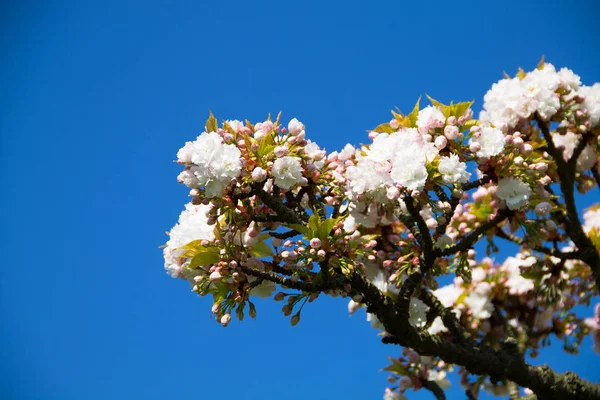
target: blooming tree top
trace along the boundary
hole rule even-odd
[[[184,167],[177,180],[190,188],[191,201],[185,207],[164,248],[165,269],[172,277],[187,280],[199,295],[212,297],[215,320],[227,327],[233,315],[242,320],[246,314],[256,317],[255,296],[283,302],[282,312],[297,325],[305,305],[324,295],[348,297],[350,313],[366,306],[368,321],[381,332],[383,342],[404,345],[401,357],[391,358],[389,386],[383,398],[402,399],[408,389],[426,388],[442,399],[448,373],[457,368],[468,396],[476,398],[481,387],[495,394],[519,394],[519,386],[540,396],[578,396],[585,393],[600,396],[600,388],[578,378],[574,381],[544,368],[529,366],[523,359],[524,355],[536,356],[553,336],[563,341],[564,350],[576,354],[585,335],[593,334],[597,351],[600,346],[600,305],[593,315],[578,315],[576,305],[591,305],[600,281],[600,205],[585,211],[582,223],[575,199],[575,189],[584,194],[600,184],[598,168],[600,124],[600,83],[585,87],[571,70],[541,62],[538,69],[496,82],[485,96],[480,119],[474,119],[470,101],[445,105],[433,99],[423,109],[418,101],[411,113],[392,112],[394,118],[369,132],[369,144],[328,153],[306,137],[305,126],[294,117],[285,127],[279,117],[256,123],[226,120],[221,125],[211,113],[203,133],[179,150],[176,161]],[[520,250],[500,263],[491,258],[501,242],[513,242]],[[438,277],[453,276],[453,283],[439,288]],[[488,244],[485,254],[478,254],[474,247],[480,240]]]

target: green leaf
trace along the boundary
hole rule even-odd
[[[219,250],[215,248],[206,248],[206,251],[200,252],[194,256],[190,262],[189,268],[197,268],[203,266],[217,263],[220,259]]]
[[[408,369],[397,360],[390,357],[387,358],[393,363],[387,367],[382,370],[385,371],[389,371],[401,376],[408,376],[410,372],[409,371]]]
[[[266,257],[275,255],[271,247],[265,242],[260,242],[258,243],[257,243],[251,248],[250,253],[254,256],[258,258]]]
[[[379,125],[371,131],[382,133],[392,133],[398,131],[391,127],[389,123],[384,123]]]
[[[469,102],[462,102],[455,104],[453,103],[444,110],[444,114],[447,118],[452,115],[457,117],[458,118],[464,115],[467,110],[474,104],[474,100]]]
[[[318,229],[317,236],[319,239],[324,240],[326,239],[333,228],[341,219],[340,217],[336,218],[329,218],[322,222]]]
[[[380,237],[382,235],[380,234],[367,234],[361,236],[361,241],[368,242],[368,241],[376,239]]]
[[[538,71],[539,70],[543,70],[545,65],[545,59],[544,55],[542,55],[540,60],[537,66]]]
[[[275,145],[274,137],[273,133],[268,133],[261,138],[257,152],[258,157],[262,157],[272,152],[276,146]]]
[[[217,120],[212,113],[213,112],[209,110],[209,117],[206,123],[206,131],[209,132],[216,132],[218,129],[218,122]]]
[[[437,107],[443,110],[443,109],[447,106],[442,103],[434,99],[428,95],[425,96],[429,99],[433,106]]]
[[[419,97],[413,109],[409,115],[407,117],[410,122],[410,127],[414,127],[416,126],[416,122],[418,118],[420,101],[421,97]]]
[[[309,228],[303,225],[299,224],[287,224],[288,227],[308,237],[312,234]]]
[[[490,204],[490,198],[486,198],[483,202],[477,203],[472,203],[471,212],[476,216],[479,221],[487,221],[492,213],[493,209]]]
[[[308,227],[312,233],[313,237],[317,234],[319,226],[319,217],[318,215],[315,211],[310,217],[308,221]]]

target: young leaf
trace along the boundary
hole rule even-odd
[[[340,218],[329,218],[322,222],[318,229],[317,236],[319,239],[324,240],[326,239],[331,231],[335,225],[339,222]]]
[[[299,224],[287,224],[288,227],[306,236],[306,237],[310,237],[311,236],[311,232],[309,228],[303,225]]]
[[[308,221],[308,228],[309,228],[311,232],[313,237],[317,235],[318,230],[319,226],[320,223],[318,214],[315,211],[310,217]]]
[[[213,112],[209,110],[209,117],[206,123],[206,131],[209,132],[216,132],[218,129],[218,122],[217,120],[212,113]]]
[[[266,257],[275,255],[271,247],[265,242],[258,242],[251,248],[250,253],[254,256],[258,258]]]
[[[219,260],[219,253],[218,249],[214,248],[207,248],[206,247],[207,251],[200,252],[194,256],[190,262],[189,268],[195,268],[203,266],[217,263]]]

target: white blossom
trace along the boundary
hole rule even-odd
[[[587,109],[588,117],[593,128],[600,123],[600,83],[596,83],[592,86],[584,86],[579,89],[578,93],[586,98],[583,103],[583,106]]]
[[[520,267],[527,267],[533,265],[537,260],[533,257],[521,258],[515,257],[508,257],[500,268],[507,273],[508,277],[505,284],[510,294],[521,295],[526,293],[534,289],[534,282],[530,279],[522,277]]]
[[[507,203],[507,207],[511,210],[516,210],[527,204],[532,192],[529,186],[524,182],[518,178],[512,177],[504,178],[499,181],[496,196]]]
[[[499,129],[485,126],[481,128],[479,137],[471,139],[470,143],[475,143],[479,146],[479,150],[475,153],[479,157],[490,157],[498,155],[504,150],[505,144],[505,134]]]
[[[276,159],[272,168],[272,174],[275,179],[275,184],[284,190],[288,190],[298,184],[303,185],[307,183],[307,179],[303,175],[300,159],[296,157],[288,156]]]
[[[563,157],[566,162],[573,156],[574,151],[582,137],[583,136],[569,131],[566,134],[552,133],[552,140],[557,148],[562,149]],[[584,171],[593,167],[596,162],[596,156],[593,147],[588,144],[581,153],[577,160],[577,164],[576,164],[578,171]]]
[[[451,153],[449,157],[441,157],[439,162],[438,171],[442,174],[442,178],[445,183],[453,184],[460,183],[464,183],[468,182],[471,174],[466,171],[467,166],[466,163],[460,161],[457,155]]]
[[[419,111],[418,116],[416,123],[418,128],[423,129],[426,131],[431,130],[435,128],[440,128],[444,126],[446,120],[444,115],[440,109],[436,107],[432,106],[428,106],[423,109]]]
[[[208,219],[207,214],[211,209],[212,205],[196,205],[188,203],[180,215],[178,222],[169,233],[169,239],[163,251],[165,262],[165,268],[170,275],[175,278],[183,278],[184,276],[182,269],[184,262],[180,258],[185,251],[182,247],[195,240],[203,240],[212,241],[215,239],[214,232],[214,227],[207,224]]]

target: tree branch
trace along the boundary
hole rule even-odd
[[[574,183],[577,158],[586,144],[582,137],[576,149],[578,153],[575,151],[569,163],[564,162],[561,152],[555,147],[547,124],[536,114],[536,121],[548,145],[548,152],[553,158],[557,165],[557,173],[560,179],[560,185],[563,195],[567,212],[567,216],[566,231],[581,253],[581,260],[585,262],[590,267],[596,283],[596,287],[600,289],[600,255],[588,236],[584,232],[581,224],[575,202],[574,191]]]
[[[472,341],[468,341],[464,343],[453,343],[414,328],[404,316],[398,314],[391,299],[383,294],[372,284],[356,272],[351,279],[352,287],[363,295],[363,301],[367,306],[367,311],[376,315],[392,338],[383,338],[388,343],[396,343],[413,349],[423,356],[438,356],[447,363],[464,366],[470,373],[481,375],[488,375],[497,380],[511,380],[523,387],[528,387],[544,399],[585,399],[596,400],[600,399],[600,387],[589,382],[583,380],[573,373],[559,374],[553,372],[548,366],[536,367],[527,364],[518,353],[510,352],[506,349],[496,350],[486,345]]]
[[[437,400],[446,400],[446,397],[444,392],[442,388],[435,381],[427,380],[422,380],[421,382],[423,387],[433,393]]]
[[[495,217],[488,221],[482,224],[465,237],[458,243],[452,246],[450,246],[442,250],[436,250],[435,255],[438,256],[446,256],[454,254],[458,252],[466,250],[470,248],[479,240],[480,236],[503,221],[508,217],[508,213],[505,209],[505,211],[500,211]]]
[[[523,245],[527,246],[531,250],[559,258],[567,260],[567,259],[576,260],[580,259],[581,255],[578,251],[562,252],[558,250],[540,246],[529,247],[525,242],[523,238],[513,235],[501,229],[496,230],[496,235],[501,238],[519,245]]]

